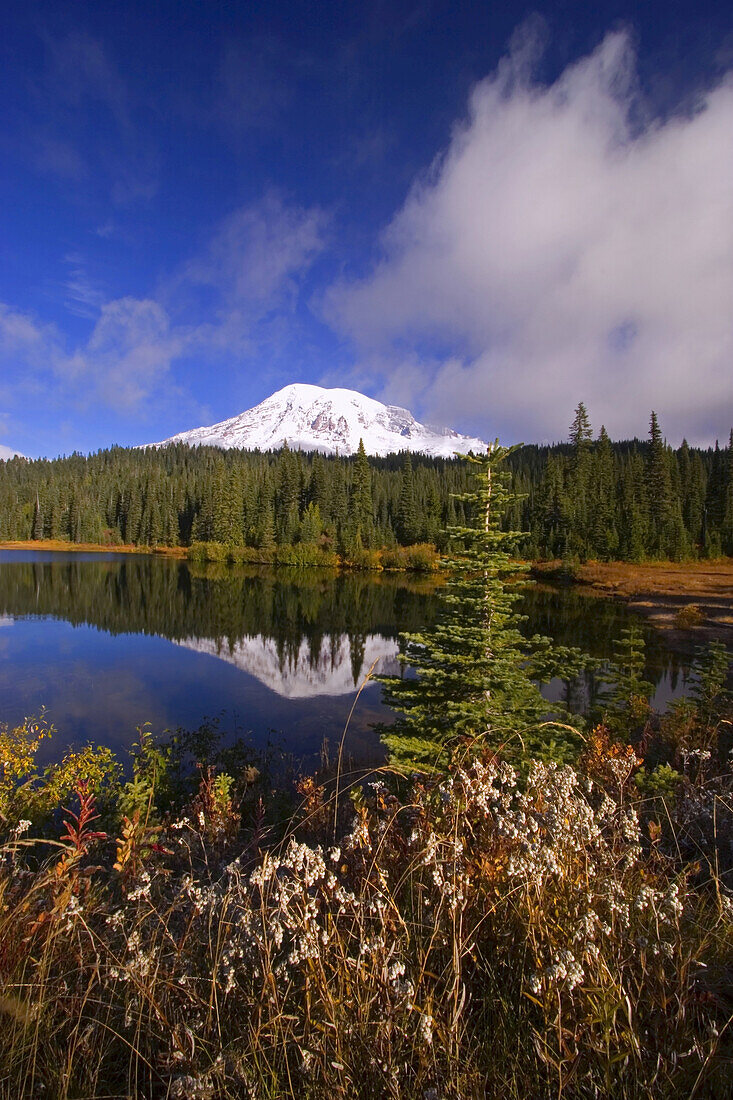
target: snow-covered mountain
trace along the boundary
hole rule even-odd
[[[275,450],[287,443],[291,450],[317,450],[327,454],[349,455],[356,452],[361,438],[367,454],[380,455],[406,450],[434,456],[451,457],[455,452],[486,451],[486,444],[479,439],[464,436],[450,429],[427,426],[417,422],[409,411],[396,406],[389,406],[349,389],[327,389],[313,385],[296,383],[279,390],[257,406],[221,423],[180,433],[152,446],[163,446],[178,442],[194,445],[212,445],[224,448]]]
[[[280,696],[291,699],[354,694],[368,669],[375,663],[375,673],[399,674],[397,640],[374,634],[365,636],[362,650],[356,656],[352,651],[348,634],[323,637],[320,652],[314,654],[307,640],[303,639],[297,653],[284,657],[279,652],[275,640],[261,635],[244,637],[231,646],[206,638],[189,638],[180,640],[177,644],[194,651],[218,658],[251,675]]]
[[[0,443],[0,461],[8,460],[14,457],[25,457],[19,452]]]

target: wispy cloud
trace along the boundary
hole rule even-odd
[[[298,277],[324,248],[327,217],[320,208],[305,208],[289,204],[272,191],[259,202],[242,207],[226,218],[216,230],[202,254],[189,262],[180,273],[181,282],[215,288],[225,303],[232,305],[244,305],[260,310],[264,304],[281,304],[296,292]]]
[[[115,119],[121,132],[130,132],[132,128],[127,90],[125,83],[110,59],[101,41],[82,30],[75,30],[64,37],[56,38],[49,35],[43,36],[50,57],[46,80],[50,91],[77,108],[89,99],[105,104]]]
[[[472,93],[467,120],[456,126],[449,147],[420,179],[384,234],[381,260],[366,278],[333,286],[324,309],[332,324],[352,340],[362,363],[382,373],[387,394],[421,405],[429,418],[463,424],[488,435],[499,425],[515,436],[564,437],[571,409],[581,398],[615,434],[643,433],[649,408],[655,407],[669,436],[709,439],[711,430],[726,434],[733,412],[729,371],[733,356],[733,221],[733,82],[728,78],[698,97],[694,110],[658,121],[648,117],[636,83],[634,50],[626,33],[609,34],[594,54],[569,67],[551,87],[533,80],[538,41],[533,32],[517,36],[511,54]]]
[[[269,193],[261,201],[238,208],[216,228],[205,247],[170,279],[162,295],[176,317],[183,311],[198,318],[190,333],[190,344],[213,363],[224,360],[253,358],[266,349],[259,370],[264,369],[265,362],[275,363],[286,345],[292,346],[298,342],[298,327],[295,317],[305,276],[326,245],[329,218],[321,208],[308,208],[288,203],[276,193]]]
[[[84,350],[67,361],[63,368],[74,376],[80,371],[93,382],[99,401],[133,412],[152,395],[167,378],[172,362],[183,353],[186,343],[186,332],[172,330],[167,313],[157,302],[149,299],[142,300],[128,297],[108,302],[102,306],[99,317]]]
[[[107,296],[103,288],[90,277],[83,255],[73,252],[64,257],[69,269],[67,276],[63,283],[63,288],[65,295],[65,303],[68,310],[78,316],[95,320]]]
[[[293,58],[284,43],[274,36],[257,36],[252,38],[228,41],[225,45],[215,85],[214,117],[227,133],[241,135],[248,131],[265,129],[273,125],[290,103],[293,95]]]
[[[74,183],[96,181],[101,171],[114,203],[125,204],[154,196],[158,185],[158,165],[156,152],[143,138],[135,117],[140,108],[131,95],[127,85],[102,42],[84,30],[76,30],[64,36],[43,33],[47,64],[43,75],[33,83],[29,103],[35,107],[28,120],[29,139],[36,169]]]
[[[33,316],[0,304],[0,373],[6,384],[0,388],[0,401],[9,406],[38,393],[52,394],[57,403],[88,409],[104,405],[127,417],[144,414],[152,404],[192,403],[176,384],[174,366],[181,361],[194,356],[213,372],[256,352],[264,340],[262,325],[271,344],[279,343],[278,319],[295,309],[304,275],[324,247],[326,219],[322,211],[289,205],[280,197],[271,194],[259,203],[236,210],[217,227],[204,247],[167,280],[158,297],[126,297],[111,299],[89,278],[83,256],[72,252],[66,258],[71,270],[64,286],[68,304],[76,314],[93,322],[88,336],[71,348],[54,326],[46,325]],[[295,339],[292,325],[287,325],[287,340]]]
[[[30,315],[15,311],[0,303],[0,369],[6,384],[0,390],[0,402],[9,407],[19,407],[29,400],[43,397],[44,404],[71,405],[79,410],[106,406],[128,415],[144,411],[143,402],[160,395],[164,381],[169,390],[173,388],[167,377],[172,363],[185,348],[185,332],[172,330],[165,310],[153,300],[122,298],[101,305],[89,337],[70,350],[54,326],[45,325]]]
[[[78,183],[88,177],[88,167],[83,158],[72,143],[40,131],[31,135],[34,165],[40,172],[54,176],[67,181]]]

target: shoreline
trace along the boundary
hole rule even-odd
[[[410,561],[410,553],[424,549],[422,544],[398,548],[402,553],[403,563],[381,565],[381,557],[395,551],[385,547],[364,553],[376,555],[377,564],[362,564],[353,560],[338,559],[335,554],[332,561],[304,560],[278,560],[274,557],[260,557],[247,553],[240,557],[230,557],[226,546],[221,546],[222,554],[207,554],[201,556],[191,549],[199,545],[170,547],[162,546],[142,546],[127,544],[74,543],[61,540],[44,539],[40,540],[0,540],[0,550],[20,550],[42,552],[150,555],[188,561],[193,565],[249,565],[279,568],[303,568],[326,569],[335,572],[349,572],[381,574],[413,574],[436,577],[439,573],[439,557],[433,547],[429,548],[432,558],[427,565]]]
[[[678,645],[690,648],[713,641],[720,641],[733,650],[733,557],[711,561],[679,563],[665,562],[634,563],[622,562],[589,562],[568,567],[559,561],[531,563],[531,575],[538,581],[560,581],[584,589],[590,594],[622,601],[633,611],[642,615]]]
[[[570,566],[558,561],[528,563],[531,577],[539,582],[562,583],[575,586],[591,594],[624,602],[632,610],[644,616],[657,628],[669,635],[676,644],[689,647],[715,640],[721,641],[733,650],[733,557],[713,561],[632,563],[591,561]],[[146,554],[182,559],[188,559],[188,547],[143,547],[126,544],[117,546],[94,543],[75,543],[46,539],[42,540],[7,540],[0,542],[0,549],[95,553]]]
[[[150,554],[180,558],[186,558],[188,554],[186,547],[145,547],[128,544],[114,545],[95,543],[73,543],[60,540],[44,539],[42,540],[8,540],[0,541],[0,550],[18,549],[23,550],[52,551],[72,553],[78,552],[95,553]]]

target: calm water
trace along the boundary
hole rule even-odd
[[[195,566],[154,556],[0,551],[0,721],[15,723],[45,706],[58,732],[45,754],[55,757],[68,743],[101,742],[123,752],[134,741],[136,726],[149,721],[154,730],[197,728],[205,719],[221,716],[221,728],[230,734],[248,732],[256,745],[274,739],[300,758],[315,757],[325,736],[333,744],[339,741],[358,687],[374,662],[378,671],[394,670],[399,630],[419,630],[431,624],[437,609],[434,580],[395,576],[343,575],[306,571]],[[563,644],[579,645],[598,657],[608,657],[621,628],[632,620],[623,606],[565,590],[532,590],[523,599],[528,631],[549,634]],[[362,693],[347,735],[347,750],[360,761],[378,758],[380,749],[370,725],[390,716],[380,700],[380,685],[369,683]],[[688,659],[667,649],[659,635],[645,626],[650,679],[656,684],[658,706],[683,689]],[[594,693],[592,680],[579,688],[586,697]],[[549,697],[557,697],[562,685],[552,685]]]

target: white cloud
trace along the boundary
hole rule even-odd
[[[40,363],[46,358],[49,349],[57,344],[58,338],[55,329],[49,325],[42,325],[29,315],[0,302],[0,354],[5,358],[19,357],[32,363]]]
[[[193,285],[204,285],[216,288],[226,302],[259,310],[263,304],[271,306],[276,298],[280,304],[295,292],[298,278],[324,248],[325,215],[317,208],[306,209],[287,205],[277,194],[271,193],[259,202],[240,208],[225,219],[214,234],[204,254],[187,265],[181,279]]]
[[[668,437],[704,440],[727,433],[733,414],[733,83],[729,79],[699,98],[694,113],[659,121],[646,119],[635,81],[635,58],[627,35],[615,32],[590,56],[570,67],[550,88],[531,82],[532,41],[521,40],[510,57],[472,91],[468,119],[455,129],[448,149],[416,185],[384,234],[382,261],[362,280],[333,286],[326,299],[326,317],[353,340],[363,360],[383,371],[387,396],[403,362],[411,368],[399,382],[400,398],[421,405],[427,418],[464,425],[486,436],[497,430],[530,439],[564,437],[575,403],[584,400],[597,427],[603,420],[613,435],[644,434],[650,408],[656,408]],[[421,380],[415,380],[415,357],[425,365]]]
[[[186,339],[185,333],[172,331],[167,314],[158,303],[150,299],[142,300],[127,297],[104,304],[81,361],[85,372],[91,376],[99,397],[107,404],[130,410],[137,408],[157,389],[167,375],[171,364],[184,350]]]
[[[199,255],[183,266],[167,286],[165,297],[176,312],[190,305],[201,315],[201,291],[208,293],[206,316],[196,327],[190,338],[204,355],[248,357],[267,347],[267,358],[275,360],[282,346],[298,338],[294,316],[304,276],[325,247],[327,217],[320,208],[305,208],[288,204],[278,195],[271,193],[258,202],[241,207],[223,220]]]
[[[29,399],[62,402],[68,400],[79,406],[106,405],[129,413],[137,409],[160,388],[173,360],[181,353],[185,345],[185,333],[172,331],[167,314],[159,304],[151,300],[124,298],[102,304],[89,338],[69,350],[54,326],[43,324],[32,316],[0,304],[0,372],[5,382],[0,398],[7,405],[21,405]]]

